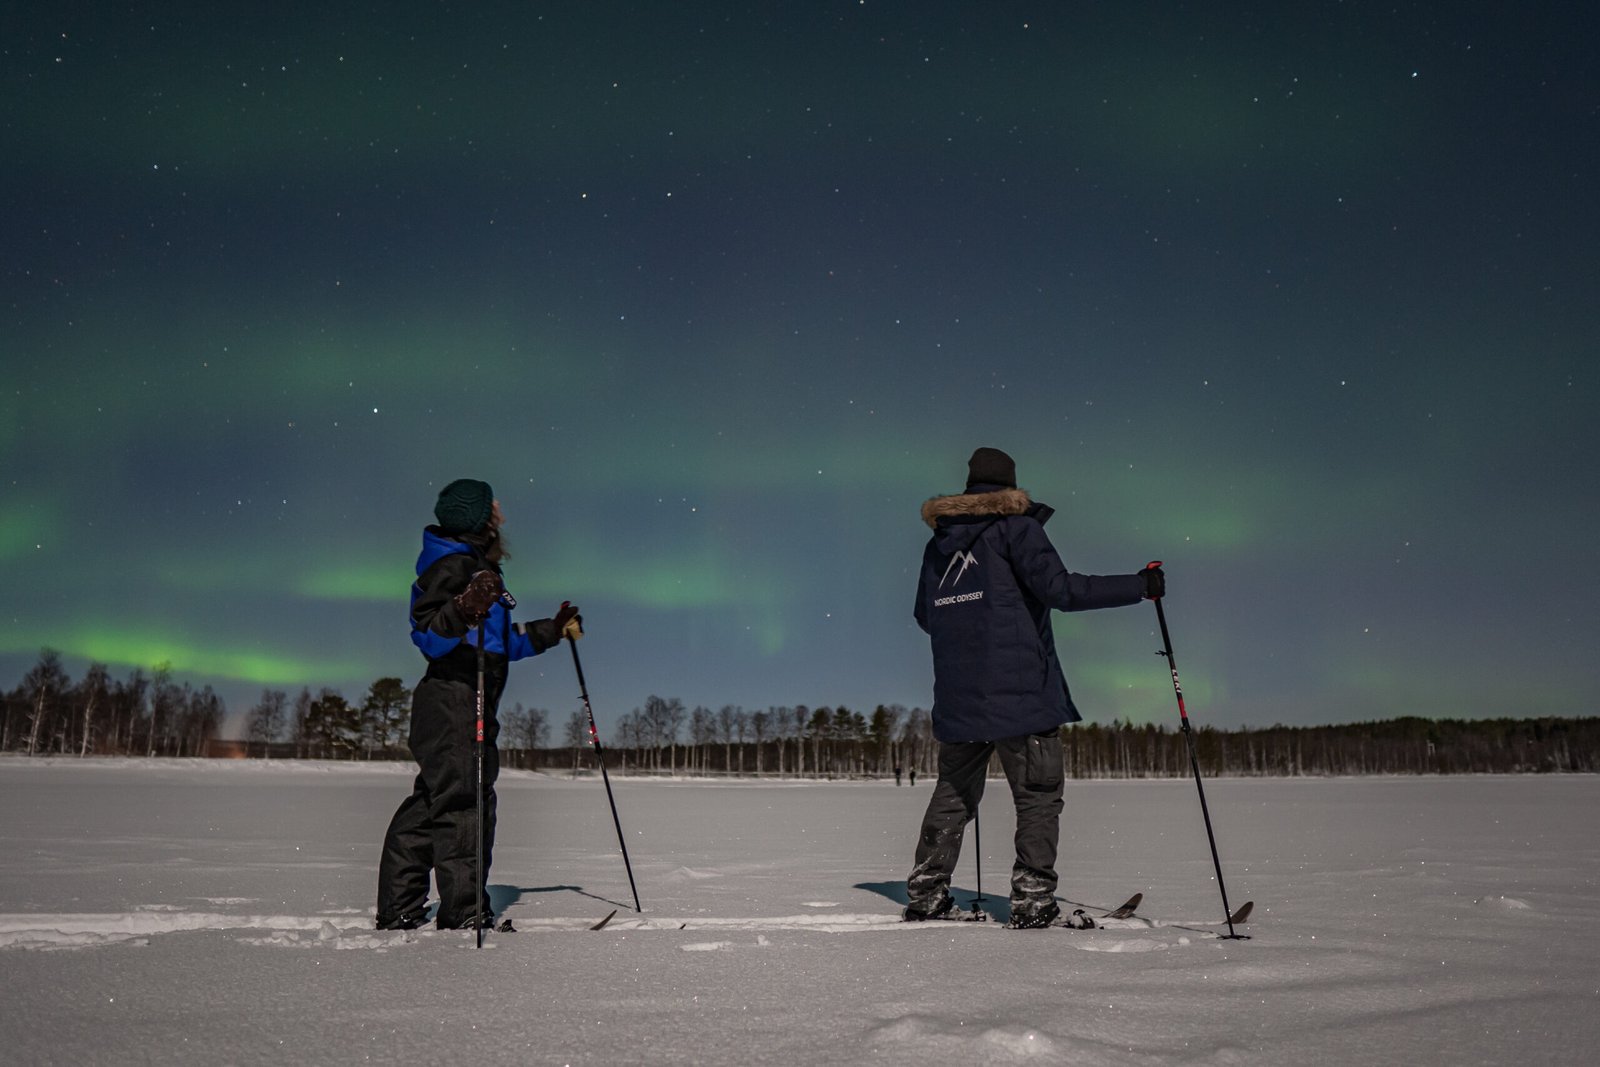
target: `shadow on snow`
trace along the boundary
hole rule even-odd
[[[1009,922],[1011,909],[1008,897],[985,895],[980,898],[977,893],[951,885],[950,891],[958,909],[965,912],[980,911],[987,914],[991,919],[1001,923]],[[909,902],[905,881],[889,882],[870,882],[856,883],[853,888],[865,890],[885,898],[903,909]]]
[[[497,916],[503,915],[508,907],[522,900],[524,896],[549,893],[571,893],[597,901],[610,907],[632,911],[632,905],[592,893],[580,886],[561,884],[533,887],[522,887],[499,884],[491,884],[486,887],[490,899],[492,912]]]

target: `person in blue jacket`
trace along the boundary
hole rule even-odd
[[[1054,643],[1050,610],[1077,611],[1128,605],[1164,594],[1164,574],[1155,563],[1134,574],[1102,576],[1067,571],[1043,528],[1054,511],[1017,488],[1014,460],[1002,450],[979,447],[970,458],[965,493],[932,498],[922,506],[922,518],[934,531],[924,551],[914,612],[917,623],[931,637],[934,671],[933,733],[939,744],[938,778],[923,820],[907,890],[906,921],[953,917],[954,902],[948,888],[959,855],[965,825],[976,813],[991,756],[997,751],[1016,806],[1015,860],[1011,881],[1011,925],[1016,928],[1042,928],[1058,918],[1056,862],[1065,773],[1060,726],[1081,719],[1069,693]]]
[[[510,621],[515,600],[504,588],[500,563],[508,557],[501,531],[505,518],[490,486],[481,480],[461,479],[444,486],[435,505],[437,524],[426,527],[411,594],[411,640],[428,661],[425,675],[414,691],[408,744],[420,768],[412,792],[394,813],[385,837],[380,863],[376,924],[379,929],[414,929],[426,921],[430,871],[440,897],[434,924],[441,929],[469,929],[492,926],[494,916],[485,886],[495,832],[498,706],[510,662],[532,656],[583,634],[577,607],[564,603],[553,617],[524,624]],[[477,818],[475,748],[480,637],[484,659],[483,881],[475,870]]]

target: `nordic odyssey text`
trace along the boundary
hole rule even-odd
[[[959,595],[935,599],[933,602],[933,607],[940,607],[962,602],[977,600],[982,599],[984,594],[982,590]]]

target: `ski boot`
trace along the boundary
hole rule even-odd
[[[1024,909],[1013,909],[1010,921],[1006,925],[1008,929],[1018,930],[1047,928],[1060,918],[1061,913],[1059,905],[1053,900],[1040,907]]]
[[[904,909],[902,917],[905,922],[918,922],[934,920],[944,920],[954,918],[955,902],[954,898],[946,892],[941,897],[931,908],[921,909],[909,905]]]

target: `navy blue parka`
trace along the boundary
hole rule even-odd
[[[1082,718],[1072,701],[1055,648],[1050,610],[1079,611],[1136,604],[1143,598],[1144,582],[1139,574],[1100,576],[1067,571],[1042,527],[1054,509],[1032,501],[1024,490],[992,485],[974,485],[962,494],[937,497],[923,504],[922,518],[934,530],[924,552],[915,608],[916,621],[931,637],[935,677],[932,717],[935,738],[943,742],[988,741],[1049,731]]]

